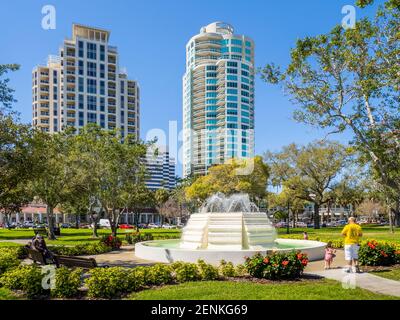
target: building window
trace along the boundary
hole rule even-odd
[[[96,70],[97,66],[96,63],[91,62],[87,62],[87,76],[96,77],[97,75]]]
[[[83,59],[84,55],[84,45],[82,41],[79,41],[78,44],[78,53],[79,57],[82,57]]]
[[[92,111],[96,111],[96,107],[97,101],[96,96],[94,96],[88,95],[87,98],[87,109]]]
[[[78,80],[78,88],[79,92],[84,92],[84,79],[81,77],[79,77]]]
[[[84,96],[81,94],[79,94],[78,99],[78,105],[79,109],[84,109]]]
[[[87,79],[87,89],[88,93],[96,94],[97,90],[96,89],[96,80],[92,79]]]
[[[101,79],[100,84],[100,94],[103,95],[105,94],[105,81],[102,81]]]
[[[103,128],[105,128],[105,116],[104,114],[100,114],[100,126]]]
[[[97,123],[97,117],[96,113],[87,113],[87,122],[90,123]]]
[[[84,75],[84,64],[83,60],[79,60],[78,65],[78,74],[80,75]]]
[[[100,45],[100,59],[101,61],[105,61],[105,47],[104,45]]]
[[[96,44],[94,43],[89,43],[88,41],[87,46],[87,58],[90,59],[96,60],[97,56],[96,51]]]
[[[79,126],[84,126],[84,114],[83,112],[79,112]]]
[[[100,97],[100,111],[104,112],[105,110],[105,99],[104,97]]]
[[[57,71],[55,69],[53,72],[53,83],[56,84],[58,83]]]
[[[100,78],[105,78],[105,66],[104,64],[100,64]]]

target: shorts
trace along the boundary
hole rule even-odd
[[[345,260],[348,261],[355,259],[358,259],[358,253],[360,246],[357,244],[352,244],[350,245],[346,245],[344,246],[345,256]]]

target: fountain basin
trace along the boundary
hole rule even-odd
[[[273,247],[260,247],[258,250],[254,249],[235,249],[223,248],[193,249],[180,247],[181,239],[139,242],[135,246],[135,255],[140,258],[157,262],[170,263],[178,261],[191,262],[197,262],[200,258],[209,264],[218,265],[222,259],[235,265],[244,263],[246,257],[251,257],[257,253],[266,254],[276,251],[281,252],[288,252],[293,250],[297,250],[307,254],[310,261],[320,260],[324,258],[325,249],[326,243],[317,241],[304,240],[284,239],[276,239]]]

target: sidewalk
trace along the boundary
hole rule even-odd
[[[396,281],[373,275],[369,273],[345,273],[342,269],[346,266],[346,262],[344,258],[344,250],[337,250],[332,269],[324,270],[324,261],[314,261],[309,263],[305,270],[305,274],[315,275],[341,282],[345,288],[349,288],[358,287],[377,293],[399,297],[400,297],[400,281]]]

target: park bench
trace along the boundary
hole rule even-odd
[[[98,266],[96,260],[93,258],[86,258],[69,256],[57,255],[55,255],[55,259],[57,267],[58,266],[75,267],[79,267],[85,269],[89,269],[94,268]]]
[[[48,264],[47,263],[46,260],[41,252],[28,248],[26,248],[28,257],[29,258],[36,264],[37,263],[44,265]]]
[[[72,267],[79,267],[85,269],[89,269],[93,268],[98,267],[96,260],[93,258],[87,258],[68,256],[58,255],[54,255],[55,264],[57,267],[61,266]],[[27,248],[28,257],[36,263],[43,265],[47,265],[51,263],[45,259],[42,253],[37,251],[30,248]]]

